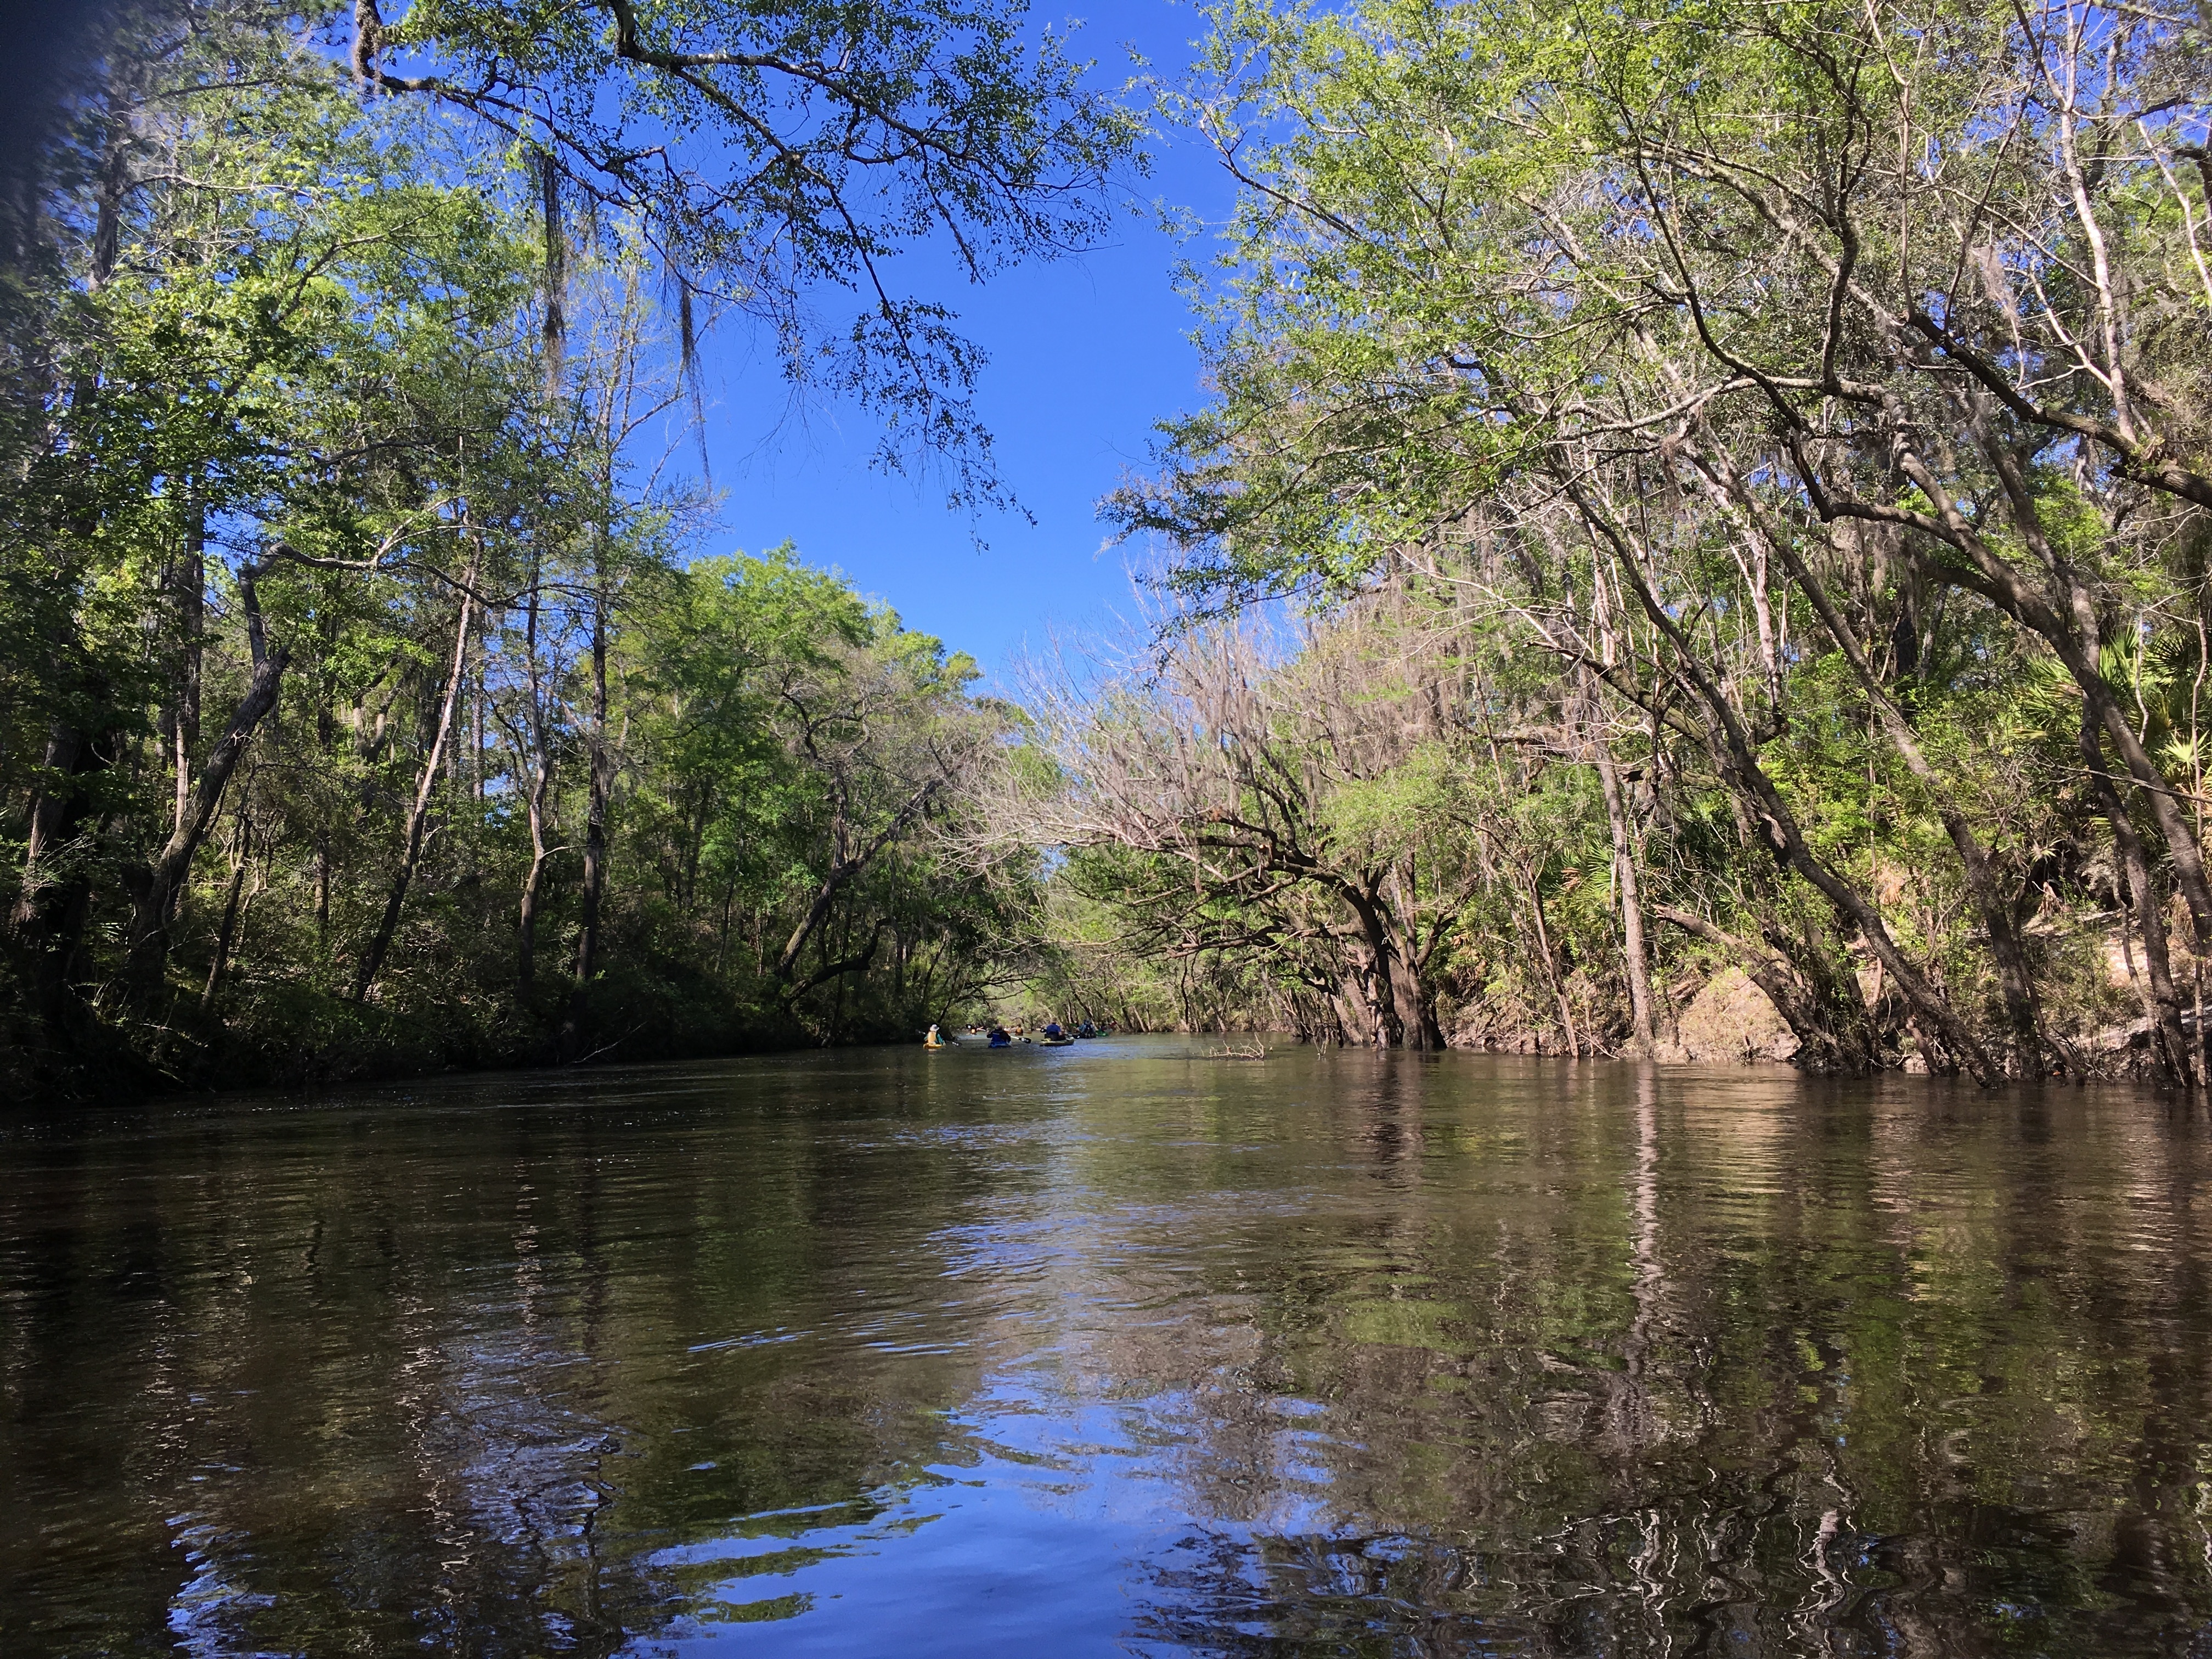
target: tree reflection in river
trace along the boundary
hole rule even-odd
[[[2193,1652],[2212,1649],[2212,1541],[2204,1525],[2206,1358],[2200,1147],[2156,1111],[2063,1095],[1996,1103],[1902,1090],[1868,1111],[1847,1091],[1801,1084],[1786,1104],[1708,1078],[1692,1086],[1603,1072],[1571,1109],[1432,1136],[1430,1170],[1456,1178],[1410,1188],[1395,1161],[1375,1170],[1407,1194],[1375,1227],[1333,1237],[1330,1268],[1290,1261],[1267,1298],[1278,1334],[1263,1364],[1287,1395],[1325,1401],[1333,1432],[1300,1447],[1299,1461],[1325,1467],[1328,1532],[1213,1531],[1164,1572],[1144,1631],[1163,1644],[1232,1653],[1376,1652]],[[1469,1179],[1444,1151],[1452,1139],[1490,1173]],[[1607,1166],[1626,1176],[1611,1194],[1583,1177]]]
[[[129,1139],[53,1131],[16,1139],[18,1178],[0,1196],[9,1291],[0,1491],[37,1507],[40,1527],[0,1538],[0,1650],[31,1638],[59,1652],[175,1642],[197,1651],[323,1650],[340,1631],[371,1651],[419,1644],[469,1652],[613,1651],[632,1633],[714,1607],[693,1591],[700,1570],[655,1561],[663,1543],[727,1531],[731,1517],[765,1510],[866,1510],[940,1446],[933,1410],[971,1393],[975,1376],[853,1264],[927,1239],[958,1196],[925,1144],[897,1158],[898,1216],[870,1216],[836,1125],[765,1095],[738,1135],[722,1133],[722,1085],[685,1076],[630,1098],[619,1088],[532,1089],[512,1107],[485,1090],[353,1103],[334,1112],[255,1103],[119,1124]],[[840,1326],[851,1336],[914,1340],[857,1342],[835,1370],[793,1370],[775,1357],[782,1339]]]
[[[706,1641],[780,1652],[1145,1654],[2181,1653],[2212,1647],[2205,1502],[2208,1309],[2199,1132],[2151,1098],[2091,1091],[1981,1097],[1918,1080],[1846,1086],[1770,1073],[1298,1052],[1240,1067],[1156,1039],[1053,1054],[892,1054],[470,1084],[319,1103],[231,1101],[10,1129],[0,1226],[0,1650],[609,1652]]]

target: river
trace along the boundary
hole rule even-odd
[[[2212,1653],[2211,1166],[2205,1128],[2156,1097],[2118,1089],[1976,1091],[1923,1079],[1824,1084],[1784,1072],[1284,1050],[1260,1060],[1209,1056],[1207,1040],[1144,1037],[1008,1052],[860,1051],[99,1109],[0,1125],[0,1653],[959,1656]]]

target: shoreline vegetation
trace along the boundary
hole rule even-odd
[[[2201,1088],[2212,895],[2204,867],[2212,501],[2212,48],[2200,16],[2109,5],[1632,5],[1599,14],[1546,0],[1443,6],[1372,0],[1311,10],[1259,1],[1222,10],[1176,113],[1212,140],[1243,194],[1202,304],[1211,401],[1165,427],[1154,464],[1109,504],[1121,528],[1167,546],[1165,642],[1146,656],[1043,664],[1027,696],[1042,759],[993,812],[1066,854],[1054,893],[1109,976],[1206,962],[1201,997],[1280,1009],[1291,1028],[1328,1041],[1662,1053],[1723,1018],[1747,979],[1786,1027],[1794,1064],[1827,1073],[1905,1067],[1996,1080],[2120,1073]]]
[[[903,291],[896,255],[921,242],[957,249],[964,277],[1091,246],[1108,227],[1105,181],[1130,161],[1138,125],[1018,10],[872,4],[866,24],[799,3],[539,7],[474,0],[383,14],[368,0],[86,0],[55,7],[0,157],[0,789],[12,876],[0,963],[0,1091],[12,1097],[867,1038],[913,1029],[992,985],[1036,865],[945,862],[939,823],[1006,733],[1010,710],[974,693],[974,663],[784,549],[750,557],[714,549],[699,343],[714,331],[746,335],[795,398],[858,404],[881,433],[881,461],[942,483],[955,510],[1006,498],[969,396],[981,357],[934,296]]]
[[[1192,72],[1140,112],[1007,9],[873,8],[861,33],[799,5],[374,8],[125,0],[76,9],[1,188],[0,788],[12,880],[0,956],[0,1092],[14,1098],[901,1039],[1006,1009],[1376,1047],[1787,1060],[1807,1070],[2207,1083],[2204,726],[2212,722],[2212,43],[2197,13],[2110,4],[1632,5],[1597,17],[1553,0],[1222,6]],[[791,550],[720,552],[703,443],[699,341],[749,329],[802,397],[851,399],[881,422],[884,463],[942,479],[956,510],[1007,498],[969,396],[981,361],[941,302],[891,281],[902,248],[956,247],[969,277],[1096,243],[1152,120],[1212,142],[1242,193],[1198,300],[1207,393],[1106,504],[1117,528],[1160,552],[1149,620],[1124,641],[1055,646],[988,696],[971,660]]]

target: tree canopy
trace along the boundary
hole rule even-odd
[[[1790,1023],[1802,1062],[1848,1068],[1905,1062],[1991,1077],[2104,1066],[2117,1047],[2170,1079],[2203,1073],[2192,1025],[2212,920],[2201,853],[2207,507],[2212,501],[2204,32],[2194,14],[2102,6],[1585,6],[1372,3],[1332,8],[1224,5],[1184,108],[1243,185],[1205,324],[1216,398],[1165,429],[1158,466],[1114,499],[1121,523],[1175,550],[1165,584],[1200,623],[1291,597],[1310,618],[1296,664],[1237,670],[1248,713],[1197,719],[1215,788],[1185,813],[1189,904],[1231,904],[1244,933],[1291,927],[1278,836],[1257,865],[1212,864],[1196,849],[1288,807],[1340,830],[1358,811],[1328,801],[1372,767],[1359,727],[1398,706],[1395,798],[1450,836],[1461,858],[1399,854],[1387,881],[1397,935],[1354,927],[1352,897],[1302,933],[1332,989],[1298,1024],[1390,1036],[1462,1023],[1467,1040],[1653,1045],[1716,965],[1750,973]],[[1388,627],[1360,687],[1332,694],[1317,726],[1308,668]],[[1435,971],[1408,994],[1382,994],[1438,903],[1459,918]],[[1175,671],[1210,680],[1224,637],[1200,626],[1170,642]],[[1607,892],[1578,939],[1556,913],[1597,878]],[[1186,918],[1183,950],[1206,957],[1217,931]],[[1668,923],[1656,966],[1646,925]]]
[[[98,10],[13,167],[3,272],[8,416],[0,490],[0,786],[9,803],[5,1082],[9,1092],[422,1066],[905,1033],[976,997],[1003,969],[1031,860],[945,861],[963,781],[994,751],[1007,717],[973,693],[974,665],[792,551],[711,556],[714,499],[672,459],[697,415],[697,349],[710,324],[765,326],[789,375],[880,413],[890,459],[941,459],[970,500],[999,487],[966,396],[979,362],[940,296],[896,289],[890,262],[925,240],[958,247],[966,276],[1079,246],[1102,228],[1107,173],[1131,161],[1135,127],[1018,9],[415,5],[403,15],[242,0],[137,0]]]

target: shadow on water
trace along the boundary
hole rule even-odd
[[[886,1052],[485,1080],[312,1100],[242,1097],[6,1126],[0,1151],[0,1652],[616,1654],[712,1646],[793,1654],[2212,1654],[2204,1134],[2160,1100],[2118,1090],[1976,1094],[1917,1079],[1849,1085],[1760,1073],[1295,1051],[1241,1064],[1171,1039],[1121,1039],[1056,1053]]]

